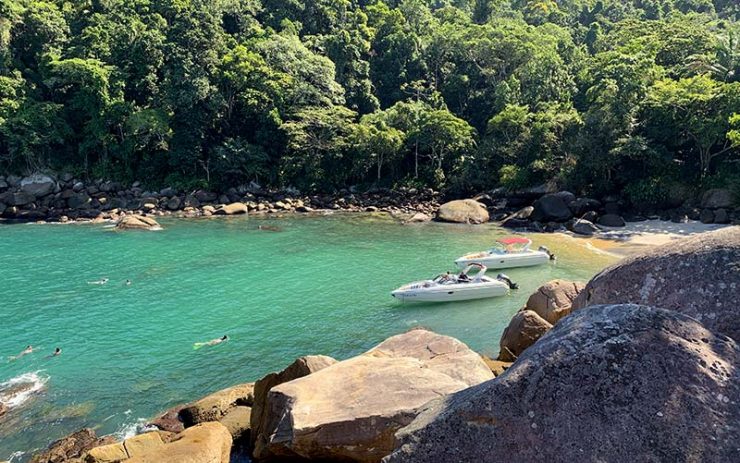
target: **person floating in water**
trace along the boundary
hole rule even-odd
[[[205,346],[214,346],[220,344],[229,340],[229,339],[228,335],[224,335],[223,337],[211,340],[212,341],[194,343],[194,349],[198,349]]]
[[[19,359],[24,356],[30,354],[34,352],[34,349],[32,345],[28,345],[25,349],[16,356],[12,356],[8,359],[12,361]]]
[[[101,285],[107,284],[106,283],[110,280],[107,278],[103,278],[101,279],[96,281],[92,281],[88,282],[88,284]]]
[[[125,282],[126,287],[127,286],[130,286],[132,283],[133,282],[129,279],[128,278]]]
[[[49,359],[55,357],[60,356],[62,352],[62,350],[60,347],[56,347],[53,353],[47,356],[46,358]]]

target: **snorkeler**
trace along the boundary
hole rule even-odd
[[[212,341],[194,343],[193,347],[195,348],[193,349],[198,349],[205,346],[214,346],[220,344],[229,340],[229,339],[228,335],[224,335],[223,337],[211,340]]]
[[[16,356],[12,356],[8,359],[12,361],[19,359],[24,356],[30,354],[34,352],[34,347],[33,349],[32,345],[28,345],[25,349]]]
[[[102,285],[106,284],[109,280],[108,278],[102,278],[102,279],[95,281],[89,281],[88,284],[95,285]]]

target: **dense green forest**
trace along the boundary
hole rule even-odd
[[[325,191],[352,185],[429,186],[459,193],[502,186],[517,188],[554,180],[562,187],[594,195],[621,191],[632,200],[655,203],[674,200],[697,188],[740,183],[740,2],[733,0],[421,0],[0,0],[0,173],[61,170],[92,178],[145,181],[152,185],[225,187],[256,181],[262,184]]]

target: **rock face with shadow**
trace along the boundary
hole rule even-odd
[[[469,462],[500,462],[505,463],[549,461],[597,462],[740,461],[740,348],[733,340],[714,334],[695,320],[675,311],[625,304],[596,306],[576,312],[565,318],[528,350],[502,375],[492,380],[430,403],[412,424],[398,432],[396,449],[384,463]]]
[[[337,363],[303,377],[273,387],[268,394],[269,408],[266,415],[264,433],[266,437],[264,451],[254,453],[259,460],[286,461],[293,459],[332,462],[378,462],[393,449],[395,432],[412,421],[421,407],[431,400],[466,388],[493,378],[493,374],[478,354],[456,339],[420,329],[416,329],[390,338],[364,354]]]
[[[702,322],[708,329],[740,341],[740,306],[737,301],[740,294],[740,227],[731,227],[679,240],[656,248],[644,254],[628,258],[601,272],[589,282],[573,303],[573,311],[595,304],[633,303],[649,305],[678,311]]]

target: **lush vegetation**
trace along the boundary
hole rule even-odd
[[[0,0],[0,172],[21,172],[43,169],[68,170],[80,175],[186,186],[205,184],[215,188],[251,182],[311,190],[329,190],[356,184],[390,186],[402,183],[462,191],[535,185],[553,179],[564,187],[590,194],[623,192],[636,201],[672,201],[698,186],[740,181],[740,3],[731,0]]]

